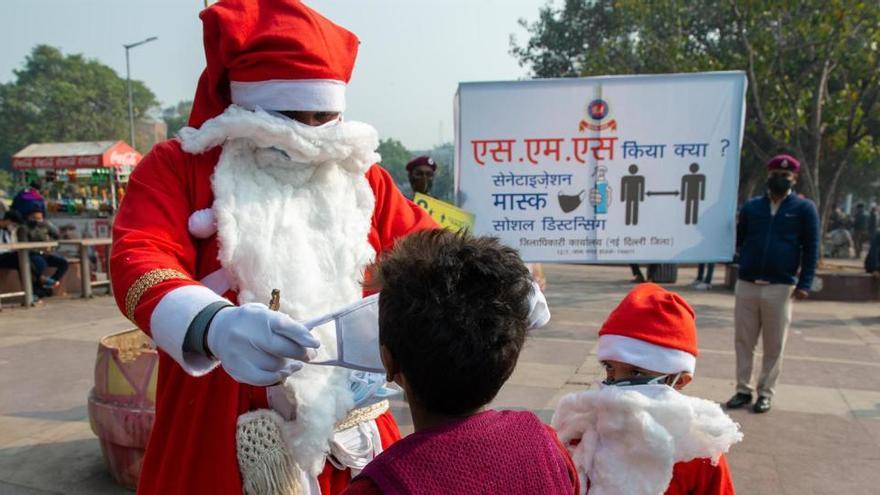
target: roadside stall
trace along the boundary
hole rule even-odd
[[[84,297],[91,297],[91,287],[108,284],[106,264],[111,234],[112,217],[119,202],[124,196],[129,176],[143,156],[123,141],[99,141],[95,142],[46,143],[31,144],[12,156],[12,168],[20,173],[19,181],[24,185],[39,179],[43,184],[41,194],[45,198],[47,219],[58,228],[61,237],[56,251],[74,264],[63,283],[65,292],[78,292]]]
[[[99,141],[95,142],[45,143],[31,144],[12,156],[12,167],[23,174],[25,184],[35,179],[42,179],[44,186],[42,193],[46,200],[47,216],[59,229],[75,231],[81,238],[102,238],[110,236],[111,217],[124,193],[130,173],[143,156],[123,141]]]

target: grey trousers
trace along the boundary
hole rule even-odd
[[[751,394],[754,390],[751,385],[754,362],[754,352],[760,335],[763,342],[763,357],[757,385],[757,391],[759,396],[772,397],[776,383],[782,368],[782,356],[792,316],[792,294],[795,286],[780,284],[761,285],[738,279],[735,290],[735,339],[737,392]]]

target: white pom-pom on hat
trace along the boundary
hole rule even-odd
[[[212,208],[207,208],[193,212],[188,219],[188,230],[191,235],[200,239],[206,239],[214,235],[217,231],[216,216]]]

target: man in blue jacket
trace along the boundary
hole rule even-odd
[[[737,240],[740,254],[739,277],[735,291],[735,336],[737,388],[736,393],[725,405],[731,410],[751,404],[753,399],[751,382],[755,348],[759,337],[763,334],[763,359],[757,385],[757,399],[752,407],[755,413],[769,412],[776,382],[781,371],[783,351],[792,315],[792,299],[803,299],[808,296],[815,272],[819,247],[819,221],[815,203],[799,197],[792,189],[797,180],[800,164],[794,157],[784,154],[773,157],[768,163],[767,194],[747,201],[741,209],[737,226]]]

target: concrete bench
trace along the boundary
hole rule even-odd
[[[23,296],[22,305],[29,307],[33,305],[33,293],[30,263],[29,252],[33,250],[48,250],[57,247],[59,243],[52,241],[46,242],[21,242],[6,244],[2,247],[16,252],[18,257],[19,265],[18,275],[20,276],[20,290],[11,293],[13,296],[19,292],[24,292]],[[8,293],[2,293],[0,296],[0,302],[5,296],[13,297]]]
[[[818,270],[815,276],[812,290],[809,298],[815,300],[854,302],[859,301],[875,301],[880,300],[880,281],[870,274],[855,272]],[[738,275],[738,265],[727,265],[725,280],[725,286],[734,289]]]
[[[80,259],[78,258],[65,257],[69,264],[69,268],[67,273],[61,281],[61,285],[58,289],[54,291],[54,295],[65,296],[74,294],[81,295],[82,287],[82,273]],[[0,268],[0,299],[4,299],[19,298],[24,296],[24,292],[21,284],[21,279],[16,269]],[[49,266],[46,275],[53,276],[55,272],[55,268]]]
[[[96,286],[105,286],[110,287],[110,283],[109,279],[98,280],[92,281],[91,263],[88,251],[89,247],[98,246],[110,246],[113,240],[109,238],[94,238],[92,239],[72,239],[58,240],[59,244],[66,245],[73,245],[79,249],[80,257],[80,271],[81,297],[86,298],[92,297],[92,288]],[[109,259],[109,247],[106,257]]]

